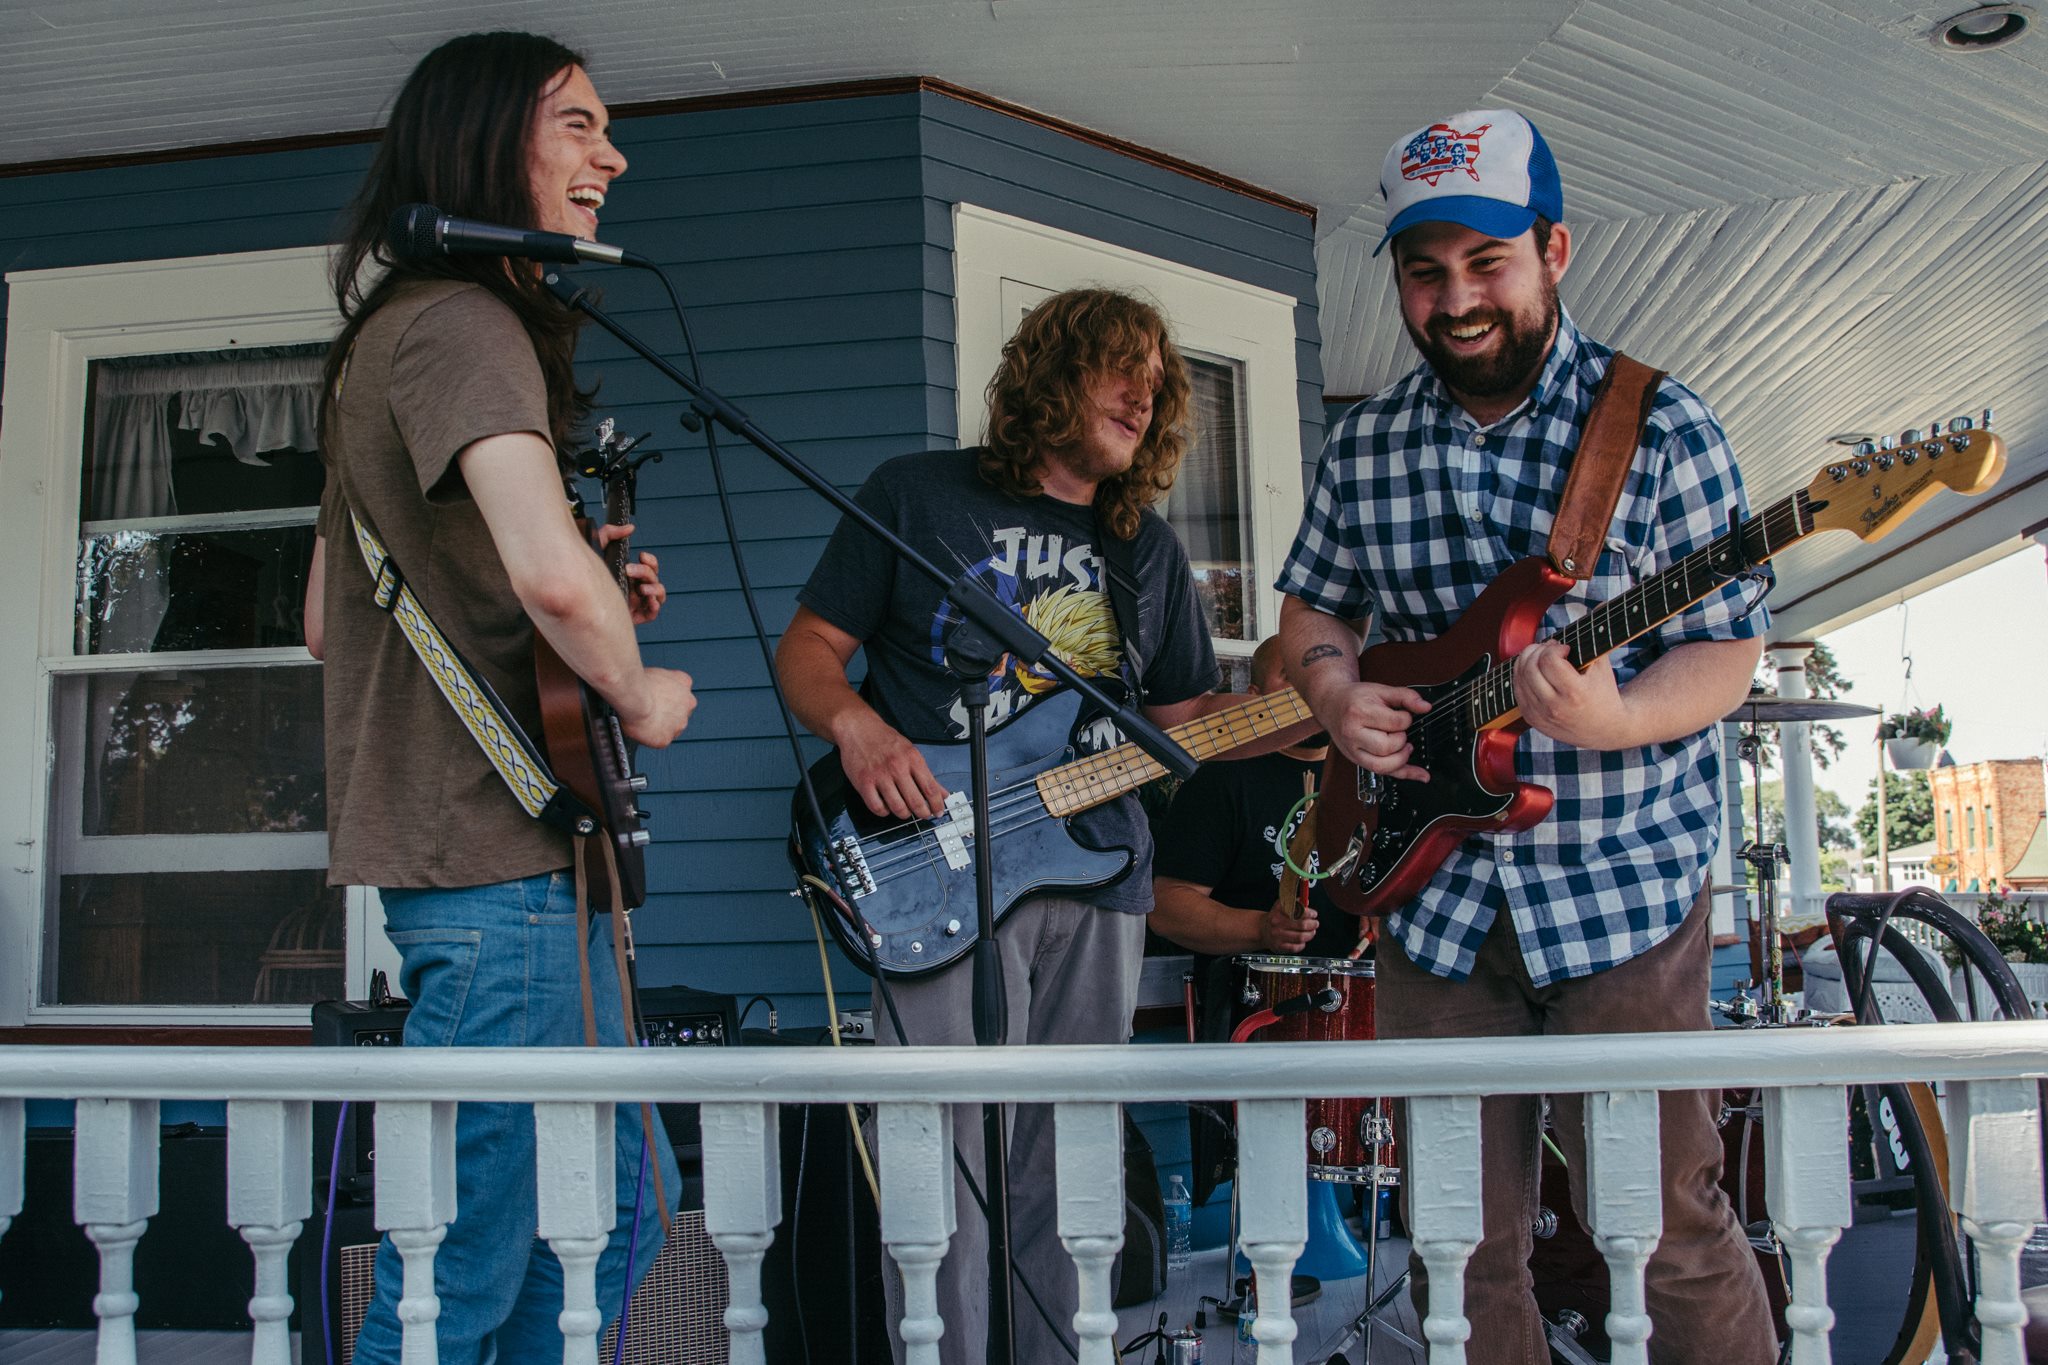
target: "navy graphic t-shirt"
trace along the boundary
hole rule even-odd
[[[976,451],[924,451],[880,465],[857,494],[859,504],[950,573],[971,569],[1001,601],[1017,609],[1083,675],[1102,679],[1113,696],[1122,690],[1123,643],[1108,593],[1092,509],[1045,496],[1012,498],[985,482],[976,471]],[[852,521],[841,521],[798,600],[830,623],[865,642],[866,674],[861,693],[886,721],[915,742],[965,742],[967,718],[943,663],[943,640],[959,614],[924,575],[897,562],[889,550]],[[1130,558],[1139,584],[1138,643],[1147,705],[1169,705],[1215,689],[1220,677],[1183,548],[1161,517],[1146,512]],[[1074,827],[1091,845],[1130,847],[1138,854],[1132,876],[1086,895],[1098,905],[1133,913],[1149,913],[1151,838],[1134,795],[1075,816]],[[988,722],[992,731],[1058,685],[1042,670],[1005,656],[990,673]],[[1080,753],[1098,752],[1124,741],[1113,722],[1085,708],[1075,738]]]

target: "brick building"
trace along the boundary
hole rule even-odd
[[[1940,851],[1955,856],[1958,869],[1947,882],[1950,890],[1990,889],[2006,883],[2048,812],[2048,798],[2040,759],[2029,758],[1993,760],[1934,769],[1929,773],[1935,820],[1934,841]]]

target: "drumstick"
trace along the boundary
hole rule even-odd
[[[1301,819],[1287,845],[1287,852],[1280,889],[1281,899],[1288,904],[1291,918],[1297,921],[1305,918],[1311,887],[1307,879],[1299,875],[1295,869],[1303,866],[1314,851],[1316,832],[1314,793],[1314,772],[1310,770],[1302,773],[1304,806]]]

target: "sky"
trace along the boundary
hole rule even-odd
[[[2048,571],[2042,547],[2030,543],[2010,556],[1823,637],[1837,659],[1839,673],[1855,685],[1842,699],[1878,707],[1884,712],[1942,704],[1955,727],[1947,748],[1959,765],[1995,758],[2040,757],[2048,753]],[[1816,769],[1817,784],[1836,791],[1853,812],[1866,800],[1877,762],[1876,717],[1836,722],[1850,748],[1827,769]]]

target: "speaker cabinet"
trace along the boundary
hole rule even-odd
[[[705,1231],[702,1209],[687,1209],[676,1216],[670,1237],[633,1297],[628,1313],[623,1365],[723,1365],[728,1360],[723,1320],[729,1290],[723,1260]],[[308,1225],[309,1241],[302,1240],[298,1297],[302,1325],[301,1358],[308,1365],[349,1365],[373,1290],[375,1260],[379,1241],[368,1206],[340,1204],[335,1211],[334,1244],[328,1250],[330,1273],[327,1307],[322,1309],[320,1278],[321,1210]],[[604,1335],[599,1359],[610,1362],[619,1329],[615,1322]],[[323,1346],[323,1321],[332,1321],[332,1357]]]

